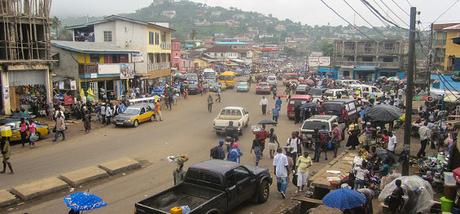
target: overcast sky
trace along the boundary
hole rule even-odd
[[[294,21],[300,21],[304,24],[315,25],[325,25],[329,24],[334,25],[346,25],[346,23],[337,16],[319,0],[192,0],[215,6],[232,7],[236,7],[246,11],[256,11],[266,14],[270,14],[281,19],[288,18]],[[77,16],[99,16],[112,14],[133,12],[138,9],[149,5],[153,0],[53,0],[52,10],[52,14],[60,17]],[[379,10],[385,13],[401,26],[406,26],[403,21],[399,20],[396,16],[397,15],[407,23],[409,18],[394,2],[398,3],[401,8],[408,12],[409,10],[409,2],[412,6],[416,6],[418,11],[421,11],[420,20],[426,25],[433,21],[451,5],[458,0],[367,0]],[[336,10],[349,21],[358,25],[368,25],[346,5],[345,1],[353,7],[366,19],[372,24],[382,26],[381,22],[371,14],[359,0],[324,0],[328,4]],[[457,14],[460,9],[460,3],[458,3],[440,18],[438,22],[460,22],[460,15]],[[396,15],[392,14],[382,2],[384,2]]]

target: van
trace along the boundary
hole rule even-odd
[[[287,108],[287,114],[289,119],[294,119],[295,117],[294,109],[296,106],[300,106],[308,102],[311,102],[312,98],[310,95],[292,95],[290,99],[289,100]]]
[[[354,91],[358,90],[361,96],[362,97],[366,97],[370,95],[371,93],[375,95],[375,97],[379,97],[383,96],[383,92],[378,88],[375,86],[360,84],[353,84],[349,87]]]
[[[346,108],[345,109],[347,112],[349,120],[347,121],[353,121],[357,119],[358,117],[357,105],[355,100],[353,99],[339,99],[335,100],[329,101],[323,103],[322,108],[320,111],[324,112],[327,115],[335,115],[337,116],[340,123],[344,122],[342,115],[341,116],[342,109]]]

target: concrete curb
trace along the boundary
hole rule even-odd
[[[17,196],[23,200],[30,200],[34,198],[52,193],[57,192],[64,189],[69,186],[65,182],[55,177],[51,177],[18,186],[12,188],[11,193],[12,193]]]
[[[141,164],[137,161],[133,159],[127,158],[122,158],[120,159],[103,163],[99,165],[99,169],[100,168],[104,170],[110,175],[114,175],[130,170],[141,168]]]
[[[0,190],[0,207],[7,206],[13,204],[18,200],[15,195],[6,190]]]
[[[96,166],[92,166],[90,167],[89,167],[73,171],[65,173],[59,176],[59,178],[67,183],[71,186],[73,187],[77,187],[82,184],[99,179],[109,177],[109,176],[105,171],[101,169]]]

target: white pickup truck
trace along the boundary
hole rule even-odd
[[[238,128],[238,131],[241,136],[242,134],[242,129],[248,126],[249,122],[249,112],[247,111],[242,107],[224,107],[220,112],[213,122],[213,126],[217,134],[221,134],[225,133],[226,126],[227,128],[228,126],[230,121],[233,121],[233,126]]]

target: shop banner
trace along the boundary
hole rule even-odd
[[[134,68],[133,64],[120,64],[120,79],[130,79],[134,78],[135,72],[134,73]]]
[[[315,67],[319,66],[319,57],[309,57],[308,60],[308,65],[311,67]]]
[[[76,85],[76,81],[74,80],[70,80],[70,89],[72,90],[76,90],[77,89]]]
[[[331,63],[330,57],[319,57],[319,66],[330,66],[330,61]]]
[[[144,62],[144,58],[142,54],[138,53],[140,54],[133,53],[132,55],[132,59],[131,61],[135,63],[140,63]]]
[[[98,67],[98,74],[116,74],[120,73],[120,64],[99,64]]]

